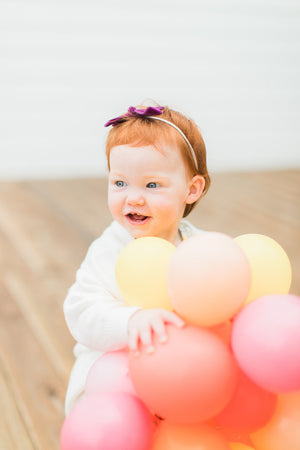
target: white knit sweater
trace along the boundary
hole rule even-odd
[[[77,272],[76,280],[69,290],[64,305],[64,312],[66,321],[72,335],[77,342],[74,348],[74,353],[76,360],[72,370],[67,391],[65,408],[67,414],[84,394],[86,378],[92,365],[103,353],[127,347],[127,327],[129,319],[138,307],[125,305],[115,279],[115,265],[121,250],[134,238],[121,226],[115,220],[103,233],[100,237],[92,243],[82,264]],[[180,230],[182,237],[186,238],[200,231],[187,221],[182,219]]]

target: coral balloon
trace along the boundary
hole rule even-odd
[[[254,445],[256,450],[300,450],[300,392],[295,392],[295,393],[279,396],[277,409],[270,422],[263,428],[251,435]]]
[[[181,329],[171,325],[167,326],[168,340],[166,344],[159,344],[157,338],[154,338],[155,350],[153,354],[147,354],[143,348],[139,357],[130,352],[129,361],[130,374],[137,393],[151,411],[163,418],[175,423],[197,423],[212,417],[223,409],[230,399],[236,384],[236,364],[229,350],[222,340],[210,331],[192,326],[187,326]]]
[[[259,298],[246,305],[234,320],[232,331],[232,347],[238,363],[242,369],[253,382],[265,389],[277,393],[289,392],[300,389],[300,297],[288,294],[286,295],[272,295]]]
[[[231,334],[232,322],[228,320],[228,321],[206,328],[210,331],[217,335],[223,342],[229,346],[231,345]]]
[[[219,432],[213,428],[205,424],[187,425],[177,425],[171,424],[167,422],[162,423],[156,435],[152,450],[221,450],[231,450],[224,436]]]
[[[264,390],[255,384],[240,371],[238,377],[236,387],[232,398],[222,411],[215,418],[216,423],[222,427],[244,432],[252,432],[257,430],[265,425],[269,421],[275,410],[277,401],[277,396],[270,392]]]
[[[126,392],[130,394],[136,395],[136,391],[129,376],[128,357],[128,351],[115,351],[113,352],[109,352],[103,355],[94,363],[89,372],[86,383],[85,394],[87,395],[104,392]]]
[[[143,237],[130,242],[121,252],[117,260],[115,269],[116,279],[125,301],[130,305],[140,306],[146,309],[151,308],[163,308],[169,310],[173,310],[167,291],[166,274],[169,261],[172,254],[175,250],[175,246],[169,242],[163,239],[155,237]]]
[[[150,450],[153,441],[154,427],[151,415],[139,399],[135,396],[125,393],[104,393],[100,394],[92,395],[86,397],[77,404],[65,420],[61,431],[60,442],[62,450],[96,450],[101,449],[110,450],[123,449],[126,442],[126,448],[133,450]]]
[[[230,450],[255,450],[254,448],[242,443],[236,442],[232,442],[228,445],[230,446]]]
[[[259,234],[245,234],[234,239],[245,253],[250,264],[252,279],[250,290],[246,303],[248,303],[254,299],[265,295],[274,294],[285,294],[289,292],[292,278],[292,271],[289,259],[285,251],[276,241],[269,237]]]
[[[167,274],[167,283],[169,295],[175,310],[185,319],[189,322],[201,326],[211,326],[225,321],[230,318],[241,308],[249,293],[251,278],[250,267],[247,259],[237,243],[227,235],[215,232],[205,232],[192,237],[180,244],[171,257]]]

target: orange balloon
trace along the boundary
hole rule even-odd
[[[152,450],[230,450],[229,444],[223,434],[206,424],[188,425],[177,425],[171,424],[166,421],[160,425],[160,427],[156,434]]]
[[[233,395],[231,399],[224,409],[215,417],[216,425],[238,431],[243,431],[248,433],[256,431],[266,425],[275,411],[277,400],[277,396],[273,393],[267,391],[253,383],[240,369],[239,369],[236,387]]]
[[[250,437],[249,433],[233,430],[224,427],[217,424],[216,423],[215,419],[214,418],[207,421],[205,423],[211,426],[215,429],[223,434],[228,442],[241,443],[251,446],[253,443]]]
[[[253,444],[253,443],[248,433],[235,431],[228,429],[223,428],[225,427],[218,427],[217,425],[216,429],[223,434],[230,443],[238,443],[250,446],[251,449]]]
[[[293,393],[279,396],[278,401],[278,405],[274,415],[267,425],[263,428],[252,434],[251,435],[256,450],[300,450],[300,391]]]
[[[153,413],[174,423],[198,423],[212,417],[223,409],[230,399],[235,387],[237,370],[235,361],[230,351],[224,342],[210,331],[189,325],[181,329],[169,324],[167,328],[168,341],[163,344],[159,343],[157,337],[154,337],[155,352],[149,355],[144,348],[138,358],[132,351],[129,355],[129,368],[131,378],[138,395]]]
[[[242,444],[249,445],[250,447],[254,444],[253,443],[249,435],[249,433],[245,433],[244,431],[235,431],[231,430],[228,428],[221,427],[219,426],[215,426],[216,430],[217,430],[224,435],[228,442],[232,442]]]
[[[234,240],[225,234],[214,232],[205,232],[194,236],[182,242],[171,256],[167,273],[167,284],[169,296],[175,311],[187,321],[199,326],[212,326],[226,321],[239,311],[248,296],[251,282],[251,274],[249,262],[241,248]]]
[[[254,448],[242,443],[236,442],[232,442],[228,445],[230,445],[230,450],[255,450]]]

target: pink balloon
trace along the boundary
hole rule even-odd
[[[209,330],[189,325],[181,329],[169,324],[167,328],[168,341],[161,345],[156,337],[154,338],[155,352],[149,355],[144,348],[138,358],[131,352],[129,358],[130,373],[138,395],[152,412],[174,423],[197,423],[208,419],[222,410],[230,399],[235,388],[237,367],[232,354],[224,342]]]
[[[104,392],[125,392],[136,395],[135,389],[129,376],[128,357],[128,352],[124,350],[122,351],[116,351],[107,353],[101,356],[94,364],[90,370],[87,378],[85,391],[86,395]]]
[[[282,393],[300,389],[300,297],[293,295],[281,295],[277,294],[261,297],[246,305],[234,320],[232,332],[232,347],[238,363],[242,369],[254,383],[271,392]]]
[[[152,417],[142,402],[135,396],[125,393],[106,393],[91,395],[86,397],[77,404],[65,420],[62,428],[60,438],[61,450],[97,450],[101,449],[110,450],[123,449],[127,448],[131,450],[151,450],[154,427]]]

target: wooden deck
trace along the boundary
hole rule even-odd
[[[59,450],[59,434],[64,416],[64,397],[69,374],[73,361],[72,351],[73,343],[64,321],[62,306],[67,290],[74,280],[75,272],[83,258],[89,244],[111,221],[106,204],[106,182],[101,179],[88,179],[84,180],[42,181],[11,183],[0,183],[0,288],[1,292],[0,305],[0,450]],[[272,237],[284,247],[290,258],[294,275],[291,293],[300,294],[300,205],[299,197],[300,171],[292,171],[221,174],[213,176],[211,190],[190,217],[194,224],[204,229],[222,231],[234,237],[246,233],[261,233]]]

